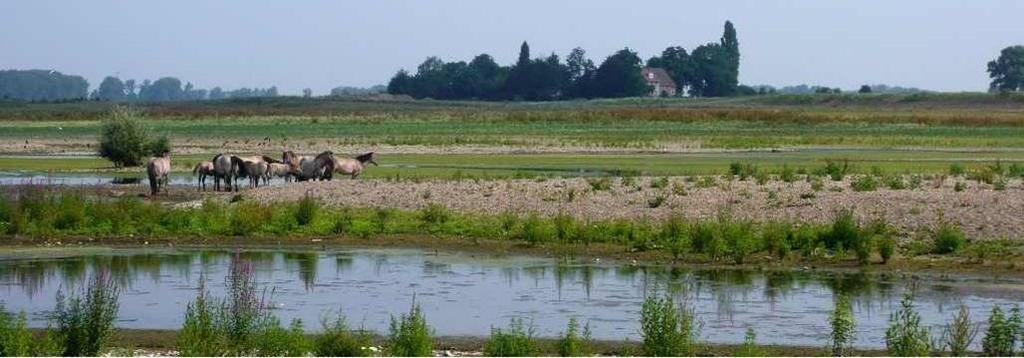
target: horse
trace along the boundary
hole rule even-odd
[[[355,179],[362,171],[367,162],[376,166],[378,165],[375,160],[376,156],[374,152],[369,152],[355,157],[354,159],[350,158],[346,158],[336,159],[334,165],[334,172],[350,175],[351,179]],[[329,181],[332,178],[328,177]]]
[[[150,159],[147,165],[147,171],[151,192],[151,196],[156,196],[159,192],[159,187],[168,185],[168,176],[171,166],[171,158],[170,153],[166,152],[159,157],[155,157]]]
[[[297,156],[293,151],[284,152],[282,162],[291,166],[297,181],[318,180],[324,180],[325,174],[333,172],[335,160],[334,155],[331,151],[325,151],[314,157],[308,156]]]
[[[235,173],[236,187],[238,178],[242,178],[244,177],[249,179],[249,188],[258,188],[260,179],[263,178],[268,170],[268,163],[261,159],[254,159],[254,157],[246,157],[232,156],[231,158],[232,166],[238,168],[237,172]]]
[[[221,153],[215,156],[212,161],[214,165],[214,180],[215,178],[214,191],[220,191],[220,182],[223,178],[225,186],[225,191],[231,191],[233,187],[234,178],[238,172],[239,168],[233,162],[232,158],[236,156]]]
[[[215,176],[216,174],[214,165],[212,161],[205,161],[196,165],[193,170],[193,175],[198,175],[197,185],[201,190],[205,191],[205,181],[208,176]]]
[[[276,163],[268,163],[268,169],[267,174],[264,178],[264,183],[269,185],[269,180],[276,177],[280,177],[284,178],[285,182],[291,182],[293,178],[297,173],[297,170],[294,170],[293,167],[284,163],[278,162]]]

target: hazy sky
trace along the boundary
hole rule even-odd
[[[582,46],[596,62],[625,45],[637,51],[645,59],[674,44],[689,49],[719,39],[726,18],[736,23],[741,50],[740,83],[786,85],[805,83],[854,88],[864,83],[881,83],[948,91],[979,91],[987,89],[985,66],[1005,46],[1024,43],[1024,1],[973,0],[803,1],[543,1],[353,1],[182,1],[88,1],[0,0],[0,69],[52,69],[85,76],[94,88],[105,75],[119,74],[121,78],[152,79],[169,74],[194,83],[198,87],[265,87],[276,84],[283,93],[298,93],[307,86],[319,95],[338,85],[366,86],[385,83],[398,68],[414,69],[426,56],[435,55],[445,60],[467,60],[484,51],[504,65],[515,61],[521,41],[528,40],[534,57],[555,52],[564,57],[572,47]]]

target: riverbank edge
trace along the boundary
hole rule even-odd
[[[177,352],[176,341],[179,330],[163,329],[133,329],[117,328],[113,338],[111,356],[125,355],[164,356]],[[480,356],[489,337],[485,336],[434,336],[434,352],[440,356]],[[590,342],[591,351],[598,356],[636,356],[641,354],[639,341],[621,340],[594,340]],[[824,344],[819,346],[756,345],[769,356],[827,356],[827,349]],[[744,346],[737,344],[700,343],[696,356],[734,356]],[[557,356],[559,339],[548,337],[535,337],[541,356]],[[854,348],[850,356],[886,356],[887,352],[883,349],[866,348],[861,349]],[[374,333],[373,340],[375,345],[380,346],[386,342],[386,337]],[[29,329],[36,335],[42,334],[43,329]]]
[[[623,245],[607,243],[575,244],[546,243],[533,245],[520,241],[405,234],[392,234],[362,238],[345,235],[328,236],[248,237],[221,236],[201,237],[186,236],[156,237],[113,236],[105,237],[66,236],[43,238],[22,236],[0,235],[0,259],[8,259],[48,257],[44,255],[25,256],[32,253],[17,249],[83,249],[94,248],[131,249],[253,249],[302,250],[353,249],[367,248],[374,249],[413,249],[454,252],[475,255],[489,255],[502,256],[515,255],[563,259],[579,262],[626,265],[650,265],[700,269],[723,269],[777,271],[799,270],[846,273],[887,274],[923,279],[976,278],[993,279],[1024,279],[1024,271],[1017,265],[1000,265],[996,262],[972,263],[963,258],[940,256],[895,257],[885,264],[877,263],[862,265],[851,259],[843,260],[794,258],[780,260],[769,255],[759,255],[742,264],[688,257],[677,259],[669,253],[658,250],[634,251]]]

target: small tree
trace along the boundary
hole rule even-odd
[[[424,315],[419,305],[414,303],[408,314],[403,314],[397,318],[392,316],[388,341],[389,345],[389,354],[395,356],[405,356],[409,357],[422,356],[428,356],[432,355],[433,345],[431,334]]]
[[[835,307],[829,319],[829,323],[831,327],[830,339],[831,349],[831,354],[836,357],[842,357],[850,354],[855,337],[856,324],[848,296],[841,294],[836,297],[835,303]]]
[[[978,325],[971,322],[969,310],[966,305],[961,304],[958,313],[953,317],[953,321],[945,327],[942,342],[953,356],[966,356],[969,348],[978,333]]]
[[[694,312],[682,306],[677,307],[672,298],[668,297],[661,299],[651,296],[643,302],[641,314],[641,327],[643,339],[642,346],[643,355],[650,356],[689,356],[694,354],[698,329],[696,325]]]
[[[931,351],[930,330],[926,327],[922,327],[920,321],[921,317],[914,309],[914,298],[912,293],[908,291],[902,300],[899,309],[890,316],[890,325],[886,332],[885,337],[886,346],[889,353],[894,356],[927,356]]]
[[[983,353],[987,356],[1013,356],[1016,348],[1018,337],[1021,333],[1020,310],[1016,307],[1012,310],[1009,318],[1006,317],[999,306],[994,306],[988,320],[988,327],[982,342]]]
[[[73,296],[68,299],[62,293],[58,291],[56,307],[51,318],[56,330],[57,338],[63,348],[63,356],[97,356],[105,352],[114,332],[114,323],[116,319],[119,305],[119,289],[106,272],[101,272],[95,275],[89,287],[84,291],[82,296]]]
[[[868,85],[864,84],[866,85],[862,85],[858,91],[858,93],[864,94],[871,93],[872,93],[872,88]]]
[[[136,166],[141,165],[146,157],[152,155],[160,155],[170,151],[170,142],[165,136],[155,140],[151,139],[149,134],[140,121],[141,115],[139,111],[127,107],[119,106],[113,109],[103,122],[100,136],[99,155],[111,161],[118,167]]]

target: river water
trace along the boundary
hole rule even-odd
[[[123,287],[118,326],[128,328],[180,329],[185,307],[195,296],[202,277],[212,294],[223,297],[226,275],[235,257],[252,262],[257,280],[283,322],[300,317],[309,328],[318,329],[321,319],[341,310],[351,325],[385,333],[390,317],[408,310],[415,295],[437,335],[486,336],[492,326],[504,327],[513,316],[532,322],[540,336],[555,337],[563,331],[570,316],[589,323],[596,339],[639,340],[639,313],[644,295],[669,293],[693,308],[702,324],[701,339],[712,343],[740,343],[748,326],[756,330],[759,343],[825,347],[827,339],[827,320],[837,291],[851,295],[857,324],[857,347],[882,347],[887,319],[905,291],[913,288],[923,323],[932,327],[935,336],[962,303],[969,307],[976,321],[982,321],[994,304],[1005,308],[1024,299],[1024,283],[1009,279],[917,279],[874,274],[817,272],[810,270],[774,271],[669,268],[657,266],[611,265],[598,262],[515,256],[498,256],[412,249],[357,249],[308,251],[268,250],[88,249],[43,249],[20,253],[0,254],[0,299],[9,310],[29,312],[31,326],[44,327],[58,290],[78,292],[92,273],[104,269]]]

